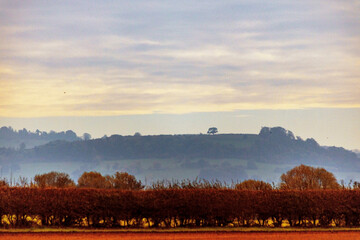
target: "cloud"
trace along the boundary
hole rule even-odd
[[[271,3],[264,1],[208,1],[207,3],[179,2],[166,3],[154,0],[143,2],[131,2],[102,3],[79,1],[75,4],[70,1],[35,2],[20,5],[9,1],[2,2],[0,13],[0,34],[5,37],[0,39],[0,115],[21,117],[79,115],[106,115],[152,113],[178,113],[216,111],[233,111],[237,109],[278,109],[324,107],[360,107],[360,51],[359,47],[360,37],[358,11],[360,7],[356,0],[340,4],[336,1],[313,1],[291,2],[278,0]]]

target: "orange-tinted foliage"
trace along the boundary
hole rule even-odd
[[[290,233],[61,233],[15,234],[0,234],[0,239],[3,240],[77,240],[116,240],[120,239],[125,240],[186,240],[194,239],[205,240],[235,240],[239,239],[244,240],[300,240],[306,239],[327,240],[353,240],[360,239],[360,233],[356,232],[335,232],[331,233],[325,232],[321,233],[297,232]]]
[[[64,189],[10,188],[0,188],[0,216],[9,220],[9,223],[2,222],[3,225],[9,224],[13,227],[32,227],[40,222],[42,226],[81,227],[196,227],[223,226],[281,226],[285,221],[291,226],[304,226],[308,227],[321,226],[360,226],[360,191],[354,190],[325,190],[303,191],[259,191],[237,190],[207,189],[185,189],[134,191],[108,190],[102,189],[78,189],[74,188]],[[30,221],[37,218],[38,222]]]

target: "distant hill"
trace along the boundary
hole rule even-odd
[[[311,164],[331,166],[340,166],[343,168],[360,169],[360,159],[355,153],[340,147],[322,147],[313,139],[309,139],[303,140],[299,137],[295,137],[293,133],[280,127],[271,128],[263,127],[259,134],[229,134],[207,135],[168,135],[146,136],[126,136],[114,135],[104,138],[85,141],[75,141],[71,142],[63,141],[53,141],[41,146],[37,146],[31,149],[15,150],[12,151],[3,149],[0,153],[0,160],[11,159],[19,161],[74,161],[78,162],[99,161],[105,161],[127,159],[176,159],[180,160],[193,159],[240,159],[255,162],[283,164]],[[70,134],[76,139],[76,135]],[[66,136],[68,132],[63,134]]]
[[[51,141],[60,140],[68,141],[72,141],[81,140],[81,138],[76,135],[76,133],[71,130],[64,132],[59,132],[51,131],[49,132],[37,130],[34,132],[29,131],[25,128],[21,130],[16,131],[11,127],[0,127],[0,147],[20,149],[28,148],[32,148],[36,146],[43,145]]]
[[[360,150],[354,149],[356,150],[351,150],[355,153],[356,153],[359,158],[360,158]]]

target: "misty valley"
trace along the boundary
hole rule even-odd
[[[277,183],[281,174],[297,165],[304,164],[322,167],[334,173],[337,178],[346,182],[359,180],[360,160],[356,153],[339,147],[327,147],[321,146],[313,139],[304,140],[296,136],[290,131],[280,127],[263,127],[258,134],[209,134],[187,135],[161,135],[143,136],[139,133],[129,136],[113,135],[91,140],[90,134],[85,134],[80,137],[70,130],[58,133],[54,132],[48,133],[40,131],[30,132],[25,129],[16,131],[9,127],[1,127],[0,132],[0,157],[1,177],[15,181],[21,176],[30,179],[37,174],[53,171],[69,173],[72,179],[77,179],[84,171],[97,171],[103,174],[112,174],[116,172],[127,172],[134,175],[146,184],[159,180],[168,179],[203,179],[224,181],[228,183],[240,182],[246,179],[254,179]]]

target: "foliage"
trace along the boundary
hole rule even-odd
[[[85,140],[86,141],[91,139],[91,135],[88,133],[84,133],[82,137],[84,141]]]
[[[110,176],[109,175],[103,176],[98,172],[84,172],[78,180],[78,187],[83,188],[103,188],[108,189],[112,188],[124,190],[140,190],[144,188],[140,180],[136,180],[135,176],[129,174],[125,172],[116,172],[114,175]]]
[[[140,180],[136,180],[135,176],[129,174],[125,172],[116,172],[114,175],[109,178],[112,188],[124,190],[140,190],[144,188]]]
[[[208,129],[207,134],[209,134],[213,135],[217,133],[218,133],[218,129],[216,127],[212,127]]]
[[[242,182],[235,185],[235,188],[239,190],[272,190],[272,186],[270,184],[263,181],[255,180],[253,180],[249,179],[251,180],[246,180]]]
[[[128,191],[112,189],[54,188],[0,188],[0,217],[9,219],[8,224],[15,227],[40,224],[44,226],[122,227],[144,227],[148,226],[159,227],[180,227],[235,226],[281,226],[284,221],[288,222],[291,226],[300,226],[313,227],[318,226],[327,227],[332,225],[349,227],[360,226],[360,190],[323,190],[301,191],[291,190],[281,191],[277,190],[269,191],[236,190],[222,189],[174,189],[160,190]],[[35,222],[31,220],[36,218],[41,222]]]
[[[35,175],[34,179],[35,185],[42,188],[47,187],[54,187],[61,188],[70,187],[74,187],[75,185],[74,181],[73,181],[67,173],[55,172],[54,171],[48,173]]]
[[[3,187],[8,187],[9,185],[6,179],[4,178],[5,179],[0,179],[0,188]]]
[[[337,181],[334,175],[323,168],[316,168],[304,165],[301,165],[296,167],[281,175],[281,189],[295,189],[299,190],[310,189],[338,189],[340,186]]]
[[[76,134],[76,133],[71,130],[64,131],[60,132],[51,131],[49,132],[37,130],[33,133],[25,128],[17,131],[10,127],[0,127],[0,146],[16,148],[19,148],[20,151],[25,149],[26,146],[31,147],[44,144],[48,142],[58,140],[71,141],[82,140]]]
[[[80,177],[78,180],[78,187],[83,188],[111,188],[111,184],[108,178],[105,177],[101,175],[101,173],[93,171],[89,172],[84,172]]]
[[[164,159],[175,159],[179,161],[185,159],[239,159],[246,160],[253,163],[296,164],[323,164],[339,166],[339,169],[344,170],[348,169],[355,170],[360,170],[359,159],[355,153],[341,148],[331,147],[326,148],[318,145],[315,140],[311,139],[304,140],[294,137],[294,134],[282,128],[263,128],[259,135],[251,134],[217,134],[213,136],[205,135],[170,135],[148,136],[124,136],[116,135],[88,141],[75,141],[71,142],[61,141],[55,141],[34,148],[21,151],[0,148],[0,162],[5,164],[10,162],[15,163],[23,161],[74,161],[83,162],[107,160],[136,159],[140,159],[144,161],[147,159],[157,159],[160,161]]]

